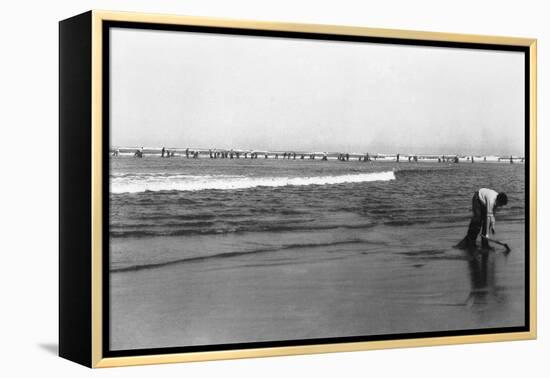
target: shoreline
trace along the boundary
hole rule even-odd
[[[524,320],[524,253],[523,222],[503,222],[499,222],[499,236],[504,236],[514,250],[507,256],[497,250],[484,255],[472,255],[451,247],[466,230],[466,224],[440,224],[400,227],[398,234],[393,227],[381,226],[371,229],[354,231],[366,242],[292,248],[260,254],[255,253],[168,264],[147,269],[111,273],[111,349],[115,350],[334,337],[504,327],[522,325]],[[385,242],[376,244],[375,236]]]

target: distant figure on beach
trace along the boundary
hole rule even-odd
[[[495,234],[495,211],[500,207],[505,206],[508,202],[507,196],[504,192],[499,193],[491,189],[486,188],[482,188],[475,193],[472,199],[472,215],[467,234],[457,246],[458,248],[467,249],[471,249],[476,248],[476,244],[477,236],[481,233],[481,245],[483,249],[489,249],[488,239],[490,234]]]
[[[165,155],[165,147],[162,147],[161,153],[161,157],[164,157]]]
[[[399,163],[400,159],[400,155],[401,154],[397,153],[396,158],[396,162]]]
[[[142,158],[143,156],[143,147],[141,147],[141,149],[136,150],[135,155],[134,153],[134,157]]]

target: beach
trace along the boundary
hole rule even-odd
[[[525,325],[525,237],[523,165],[486,164],[428,165],[377,163],[247,161],[236,167],[226,162],[151,159],[139,166],[135,159],[112,160],[110,259],[110,350],[116,350],[310,339],[512,327]],[[473,193],[480,184],[509,192],[510,205],[497,216],[497,237],[509,244],[512,250],[508,255],[501,246],[487,253],[469,252],[453,248],[466,232]],[[174,178],[176,170],[180,176],[165,189],[162,178],[154,176],[159,164],[173,164],[165,174]],[[144,181],[151,183],[139,190]]]
[[[522,226],[518,223],[500,224],[501,231],[506,237],[513,251],[506,256],[499,247],[483,256],[451,248],[454,238],[434,238],[433,233],[462,234],[465,227],[461,224],[438,227],[409,228],[398,234],[388,228],[370,230],[374,234],[371,243],[354,243],[331,246],[291,248],[282,251],[189,261],[153,268],[111,274],[112,296],[111,317],[113,325],[111,347],[115,349],[149,348],[186,345],[200,345],[317,338],[518,326],[524,324],[524,243]],[[407,232],[414,233],[414,239],[422,237],[428,242],[402,246],[403,239],[407,239]],[[386,243],[381,241],[384,232],[398,240]]]

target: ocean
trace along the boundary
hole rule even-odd
[[[414,163],[264,159],[196,159],[148,157],[111,157],[109,209],[110,325],[109,347],[114,350],[292,340],[518,327],[525,325],[525,164],[476,163]],[[452,248],[467,232],[473,193],[483,186],[508,193],[509,204],[496,213],[496,237],[510,245],[512,252],[506,255],[499,245],[491,253],[473,253]]]
[[[111,270],[144,268],[151,265],[183,261],[187,259],[274,250],[318,243],[321,248],[331,244],[360,243],[362,231],[381,225],[390,226],[396,236],[402,228],[414,225],[464,222],[464,232],[471,212],[471,198],[475,190],[484,187],[507,192],[510,205],[499,211],[498,220],[524,221],[524,164],[503,164],[405,163],[380,162],[372,163],[310,160],[240,159],[196,159],[147,157],[142,159],[130,158],[112,158],[110,177],[110,235],[112,247]],[[185,242],[185,237],[212,235],[216,240],[233,234],[242,236],[243,243],[211,248],[203,242],[200,247]],[[163,242],[171,237],[182,242],[177,247],[162,251],[140,250],[140,246],[147,240],[162,237]],[[128,239],[138,242],[131,248],[117,248]],[[320,239],[304,237],[308,233],[315,235],[322,232]],[[255,234],[262,235],[261,240],[254,240]],[[457,242],[464,235],[457,234]]]

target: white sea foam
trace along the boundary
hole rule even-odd
[[[318,185],[328,185],[377,181],[386,181],[395,180],[394,171],[379,172],[330,176],[296,177],[253,177],[243,176],[209,175],[200,176],[192,175],[175,175],[167,176],[145,175],[138,175],[122,177],[111,177],[110,189],[111,193],[135,193],[147,191],[196,191],[213,189],[220,190],[234,190],[258,187],[272,187]]]

